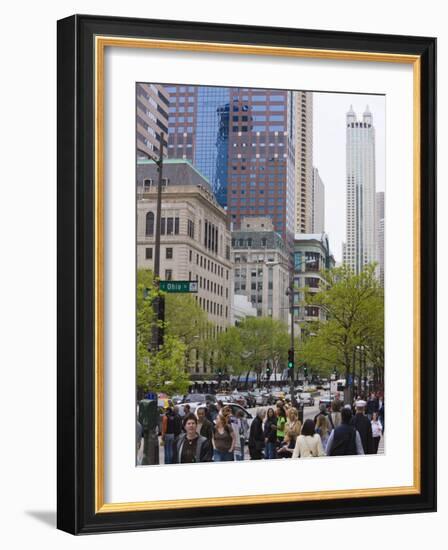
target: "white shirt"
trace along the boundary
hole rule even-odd
[[[372,435],[374,438],[381,437],[382,433],[382,426],[380,421],[378,420],[376,421],[372,420],[371,423],[372,431]]]
[[[315,434],[312,436],[308,436],[300,435],[297,439],[292,458],[301,458],[312,457],[325,456],[325,454],[322,443],[321,438],[319,434]]]

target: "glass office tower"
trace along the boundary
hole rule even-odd
[[[194,164],[197,168],[210,182],[219,204],[227,207],[227,179],[228,157],[229,121],[229,88],[215,87],[205,87],[198,87],[197,98],[196,125],[196,140]]]

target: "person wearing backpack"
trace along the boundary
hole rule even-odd
[[[364,454],[361,438],[355,427],[351,425],[352,417],[352,413],[350,407],[344,407],[341,412],[341,424],[331,432],[327,443],[326,452],[327,456],[362,455]]]

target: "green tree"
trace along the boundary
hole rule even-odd
[[[140,391],[150,390],[155,392],[166,391],[173,393],[185,393],[189,383],[189,377],[185,367],[185,358],[187,350],[187,346],[177,335],[168,333],[166,322],[161,324],[165,331],[165,336],[163,348],[155,353],[148,350],[152,337],[152,333],[155,321],[155,317],[152,300],[160,294],[153,284],[153,273],[149,270],[139,269],[137,273],[137,305],[136,326],[137,332],[136,336],[137,344],[137,386]]]
[[[279,364],[287,355],[288,343],[287,326],[280,321],[265,317],[247,317],[238,326],[228,330],[230,336],[222,336],[218,341],[220,363],[226,367],[235,375],[239,377],[245,372],[247,383],[251,370],[259,375],[267,361],[271,361],[276,369]]]
[[[307,334],[300,343],[299,353],[305,363],[315,368],[324,374],[330,374],[334,367],[343,372],[346,380],[355,374],[357,351],[362,345],[367,357],[375,353],[377,368],[381,369],[383,362],[384,318],[384,300],[382,290],[375,276],[375,265],[369,265],[359,274],[355,274],[346,266],[334,268],[323,272],[324,283],[318,293],[306,292],[305,301],[307,305],[317,305],[324,310],[327,320],[307,323],[305,329]]]
[[[186,362],[189,363],[192,356],[193,349],[196,355],[207,355],[210,347],[210,342],[213,325],[208,319],[206,314],[197,303],[191,294],[166,294],[165,299],[165,309],[166,333],[179,339],[185,346],[185,352]]]
[[[228,330],[219,334],[216,341],[216,367],[223,372],[227,372],[239,377],[243,374],[245,367],[243,361],[243,346],[241,338],[241,332],[238,327],[233,326],[226,329]]]
[[[190,384],[189,376],[184,367],[185,345],[177,338],[166,335],[163,348],[157,353],[150,353],[142,343],[138,343],[137,384],[140,390],[146,391],[150,390],[154,392],[166,392],[172,394],[185,394]]]

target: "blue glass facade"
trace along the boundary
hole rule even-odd
[[[215,87],[201,87],[198,90],[196,120],[196,138],[194,163],[197,168],[211,183],[218,202],[221,206],[227,206],[228,159],[229,123],[229,88]]]

